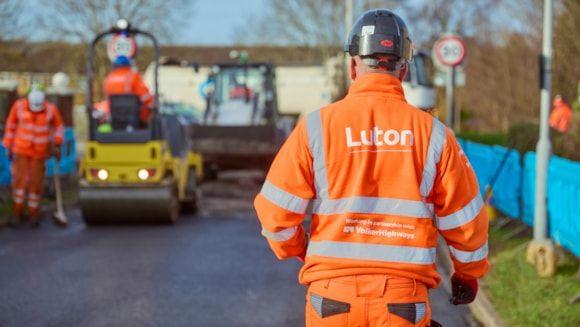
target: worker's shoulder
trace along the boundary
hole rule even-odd
[[[442,145],[447,143],[448,138],[454,139],[454,135],[452,131],[436,117],[430,113],[424,110],[422,110],[404,101],[398,101],[397,104],[398,105],[397,112],[404,116],[399,117],[401,120],[411,123],[416,133],[422,134],[428,138],[434,140]]]
[[[18,99],[12,104],[12,107],[14,110],[15,115],[18,110],[25,110],[28,106],[28,102],[27,98],[23,97]],[[11,111],[12,113],[12,110]]]
[[[434,120],[438,120],[433,115],[410,104],[404,100],[393,98],[388,101],[384,101],[380,106],[370,105],[369,108],[375,108],[370,110],[396,109],[398,114],[403,115],[410,116],[411,119],[415,121],[419,121],[425,124],[432,125]],[[358,110],[363,109],[360,105],[361,97],[353,98],[346,97],[316,109],[306,114],[306,117],[314,118],[322,113],[325,117],[336,115],[349,114],[350,109],[355,108]],[[384,97],[380,97],[380,99],[385,99]]]
[[[421,120],[425,121],[427,123],[432,124],[434,121],[435,123],[439,120],[430,113],[424,110],[418,108],[412,105],[405,101],[403,105],[409,114],[416,117]]]
[[[26,104],[28,101],[26,97],[20,97],[22,98],[18,98],[14,103],[14,105]]]
[[[45,103],[47,112],[50,116],[54,116],[56,115],[60,116],[60,113],[56,104],[52,102],[46,101]]]
[[[344,100],[344,99],[320,107],[318,108],[314,108],[310,111],[306,113],[302,116],[305,118],[303,119],[307,121],[321,114],[321,112],[337,107],[340,102]]]
[[[344,98],[336,101],[321,107],[315,110],[308,114],[312,114],[317,112],[319,113],[324,112],[325,114],[328,113],[335,113],[340,111],[336,109],[338,109],[348,107],[348,98]]]

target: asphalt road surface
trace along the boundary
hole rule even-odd
[[[204,207],[198,215],[184,216],[175,226],[115,226],[85,227],[80,217],[80,212],[73,208],[67,211],[72,223],[68,229],[60,229],[47,220],[39,229],[21,228],[0,230],[0,326],[296,326],[303,326],[305,288],[297,283],[298,261],[278,261],[270,251],[265,240],[260,235],[260,229],[252,210],[252,198],[259,187],[253,178],[236,178],[208,184],[204,188]],[[446,326],[468,326],[473,324],[466,307],[454,307],[448,303],[449,296],[442,287],[432,293],[431,299],[434,319]]]

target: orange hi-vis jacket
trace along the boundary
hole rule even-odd
[[[62,118],[56,106],[50,102],[45,102],[45,109],[39,112],[32,112],[29,108],[28,99],[19,99],[13,104],[7,120],[3,143],[6,148],[14,153],[39,159],[44,159],[48,157],[51,143],[58,146],[62,144],[64,131]]]
[[[150,108],[152,107],[154,99],[150,93],[148,88],[139,73],[134,71],[129,67],[118,67],[111,71],[104,81],[104,91],[107,96],[119,94],[130,94],[137,95],[140,99],[142,106],[140,117],[142,121],[147,122],[150,114]]]
[[[435,264],[438,233],[444,237],[449,247],[455,270],[459,277],[470,279],[482,277],[488,269],[487,253],[488,221],[474,172],[452,133],[436,118],[406,103],[400,80],[385,74],[369,74],[360,77],[353,83],[347,96],[340,101],[310,113],[299,122],[275,158],[263,186],[254,203],[264,236],[279,259],[296,256],[305,260],[298,279],[304,284],[319,280],[345,276],[368,274],[383,274],[415,279],[435,288],[440,280]],[[308,210],[312,213],[309,241],[302,225]]]
[[[561,99],[555,99],[553,102],[553,108],[549,118],[549,123],[551,127],[560,132],[564,133],[568,131],[570,123],[572,116],[572,110],[570,106],[566,102]]]

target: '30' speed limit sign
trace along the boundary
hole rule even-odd
[[[436,42],[434,46],[435,57],[442,65],[447,66],[453,67],[461,64],[465,57],[466,52],[466,48],[464,43],[462,39],[456,35],[445,35]]]

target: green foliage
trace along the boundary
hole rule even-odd
[[[552,140],[553,154],[570,159],[576,161],[580,161],[580,134],[574,135],[572,131],[565,133],[560,133],[553,130],[552,136]]]
[[[507,145],[507,136],[503,133],[484,133],[472,131],[463,131],[456,134],[457,137],[474,142],[490,145]]]
[[[538,139],[539,132],[539,128],[537,124],[524,123],[512,126],[508,132],[508,138],[510,147],[516,148],[521,154],[529,151],[535,151],[536,144]],[[580,135],[575,134],[572,130],[566,133],[560,133],[552,129],[551,132],[552,154],[577,161],[580,161]]]
[[[510,127],[507,133],[484,133],[472,131],[464,131],[457,133],[457,137],[474,142],[491,145],[500,145],[515,149],[523,154],[529,151],[535,151],[536,146],[539,134],[539,128],[537,124],[529,123],[520,123]],[[551,130],[552,154],[580,162],[580,135],[576,135],[571,131],[567,133],[561,133]]]
[[[573,110],[579,113],[580,113],[580,101],[575,101],[572,106]]]
[[[527,123],[520,123],[510,127],[507,133],[508,143],[508,147],[516,149],[523,154],[529,151],[535,151],[536,146],[539,134],[539,128],[537,124]]]
[[[506,240],[506,235],[516,227],[510,227],[499,230],[492,227],[490,231],[491,257],[492,269],[485,279],[485,288],[490,295],[497,311],[509,326],[580,326],[579,304],[569,304],[569,300],[580,292],[580,278],[577,274],[580,264],[580,260],[563,252],[558,265],[557,274],[551,278],[539,278],[534,267],[526,262],[525,258],[526,246],[530,239],[529,237],[520,237]]]

